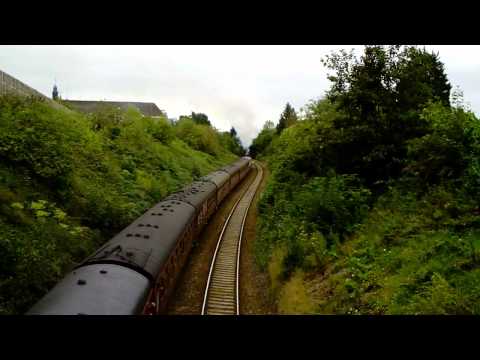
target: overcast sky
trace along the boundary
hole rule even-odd
[[[207,114],[215,127],[221,130],[229,130],[231,126],[235,127],[244,145],[248,146],[267,120],[277,121],[286,103],[289,102],[298,110],[311,99],[321,97],[328,88],[327,71],[320,62],[321,58],[333,50],[355,48],[359,54],[363,46],[165,46],[10,46],[0,45],[0,69],[50,97],[53,85],[56,78],[62,98],[81,100],[137,101],[154,102],[172,118],[189,114],[193,111]],[[452,86],[459,86],[463,91],[465,100],[476,114],[480,114],[480,53],[480,46],[426,46],[439,52]]]

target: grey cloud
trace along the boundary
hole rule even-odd
[[[320,59],[333,50],[356,48],[357,55],[362,46],[339,46],[0,46],[0,68],[47,95],[51,94],[54,78],[57,77],[62,95],[70,98],[99,100],[97,99],[152,101],[174,118],[192,112],[204,112],[212,119],[213,125],[222,130],[228,130],[231,126],[235,127],[244,145],[248,145],[268,119],[277,122],[286,102],[290,103],[298,110],[311,99],[321,97],[329,86],[326,69],[320,64]],[[480,46],[426,46],[439,52],[452,84],[461,86],[466,101],[470,102],[474,111],[480,111],[480,95],[477,84],[480,80]]]

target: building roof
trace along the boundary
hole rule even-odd
[[[124,110],[126,110],[130,107],[134,107],[138,109],[144,116],[161,116],[165,114],[159,109],[155,103],[137,102],[128,102],[106,101],[91,101],[69,100],[63,100],[62,102],[68,105],[71,105],[71,107],[80,112],[87,113],[91,113],[97,111],[105,106],[110,106]]]
[[[43,94],[29,86],[21,81],[10,75],[1,70],[0,71],[0,96],[10,93],[22,96],[30,96],[39,97],[46,100],[48,103],[58,109],[66,110],[70,111],[67,108],[56,102],[52,100]]]

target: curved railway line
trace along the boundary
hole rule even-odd
[[[262,168],[255,163],[253,163],[257,170],[257,176],[244,193],[235,204],[230,212],[219,236],[217,244],[210,267],[207,283],[205,290],[202,311],[202,315],[239,315],[239,282],[240,252],[244,226],[249,209],[258,188],[262,180],[263,174]]]

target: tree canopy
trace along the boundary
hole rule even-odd
[[[230,151],[235,154],[239,156],[241,156],[245,155],[246,150],[243,146],[235,128],[233,127],[232,127],[229,132],[227,132],[223,133],[223,138],[224,146]]]
[[[285,129],[291,126],[298,121],[297,116],[297,115],[294,108],[288,103],[287,103],[283,112],[280,117],[279,122],[277,126],[277,133],[279,134]]]
[[[193,121],[197,124],[202,125],[206,125],[211,126],[211,124],[209,120],[207,115],[202,113],[198,113],[192,112],[191,117]]]
[[[272,121],[269,120],[265,122],[262,130],[256,138],[252,142],[249,148],[249,155],[254,158],[263,153],[265,153],[267,148],[270,144],[273,139],[276,132],[275,126]]]
[[[301,120],[286,131],[289,110],[285,109],[276,130],[266,124],[252,143],[249,153],[268,164],[269,177],[258,206],[259,215],[255,248],[256,261],[269,276],[279,313],[364,314],[480,314],[480,274],[478,267],[480,256],[480,123],[476,115],[463,106],[460,92],[454,93],[450,102],[451,87],[438,54],[414,46],[366,46],[361,56],[345,51],[334,52],[322,60],[330,72],[331,85],[324,98],[310,102],[303,110]]]
[[[341,131],[342,140],[337,151],[351,156],[337,160],[337,171],[359,174],[369,182],[373,182],[394,176],[398,176],[403,164],[400,160],[406,156],[406,141],[425,134],[426,125],[420,116],[420,111],[427,103],[437,101],[448,107],[451,87],[447,79],[444,68],[437,55],[415,47],[387,46],[366,46],[363,56],[357,58],[353,54],[342,51],[327,56],[322,62],[327,68],[334,70],[334,74],[327,76],[333,85],[327,93],[327,97],[336,107],[340,114],[334,122],[335,128]]]

